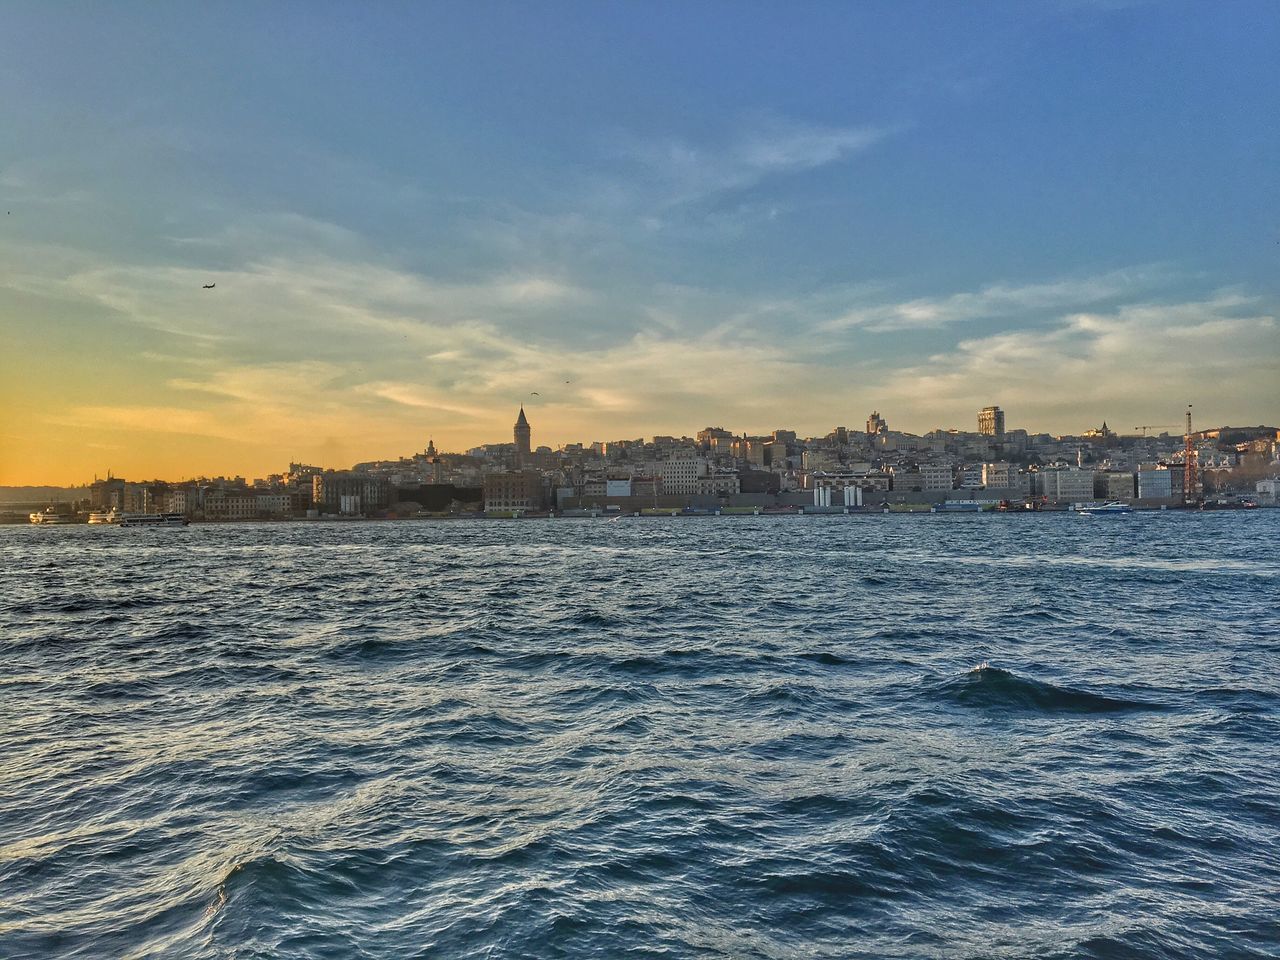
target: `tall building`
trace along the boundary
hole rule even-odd
[[[527,464],[531,449],[531,429],[521,404],[517,421],[514,426],[514,438],[518,463]]]
[[[871,436],[887,432],[887,423],[881,416],[878,411],[873,411],[867,421],[866,428],[866,433]]]
[[[1003,438],[1005,434],[1005,419],[1004,412],[997,406],[986,406],[980,411],[978,417],[978,432],[983,435]]]

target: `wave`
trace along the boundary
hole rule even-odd
[[[843,666],[852,665],[858,662],[858,661],[825,651],[800,653],[798,659],[808,660],[820,665],[829,666]]]
[[[964,707],[993,710],[1014,710],[1051,713],[1105,713],[1164,709],[1164,705],[1148,701],[1112,697],[1019,676],[1009,671],[983,663],[965,674],[940,683],[935,689],[940,698]]]
[[[3,607],[4,612],[22,615],[69,614],[102,611],[133,610],[173,603],[176,599],[171,596],[81,596],[63,599],[49,599],[22,600],[9,603]]]

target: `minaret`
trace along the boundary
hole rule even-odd
[[[517,462],[519,466],[525,466],[531,451],[531,429],[521,404],[517,421],[514,426],[514,436]]]

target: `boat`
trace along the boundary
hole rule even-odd
[[[965,513],[982,512],[982,505],[975,501],[960,501],[944,501],[937,504],[932,508],[932,512],[939,513],[945,513],[960,512]]]
[[[188,525],[189,521],[183,513],[126,514],[120,515],[119,522],[120,527],[178,527]]]
[[[1236,499],[1215,499],[1207,500],[1199,506],[1201,510],[1228,510],[1257,509],[1258,503],[1250,498],[1238,498]]]
[[[114,524],[119,523],[121,519],[121,514],[114,508],[107,510],[102,510],[90,512],[88,519],[88,524]]]
[[[76,518],[72,515],[68,514],[60,514],[55,511],[53,507],[49,507],[42,511],[29,513],[29,519],[32,524],[48,525],[63,524],[71,524],[76,522]]]
[[[1123,514],[1132,513],[1133,509],[1131,505],[1118,501],[1109,501],[1101,504],[1095,503],[1079,503],[1073,504],[1071,509],[1075,512],[1088,515],[1107,514]]]

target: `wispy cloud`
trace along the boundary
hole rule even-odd
[[[696,142],[684,139],[625,140],[621,153],[639,167],[642,183],[654,192],[657,205],[666,207],[693,202],[728,192],[750,188],[771,177],[803,172],[846,160],[873,147],[893,132],[893,128],[869,125],[845,127],[808,125],[771,118],[724,140]],[[625,196],[626,188],[618,188]]]
[[[252,403],[274,405],[289,397],[321,394],[329,390],[344,372],[344,368],[337,364],[314,361],[279,362],[246,366],[242,365],[216,370],[203,379],[188,377],[170,379],[167,386],[177,390],[195,391]]]
[[[858,306],[818,325],[820,331],[830,333],[855,327],[874,332],[889,332],[913,329],[937,329],[953,324],[983,319],[1004,318],[1048,311],[1084,308],[1097,303],[1138,295],[1169,279],[1169,272],[1159,267],[1142,267],[1089,277],[1067,278],[1032,284],[992,284],[973,291],[960,292],[938,297],[928,297]]]
[[[435,342],[440,328],[462,323],[518,322],[520,317],[591,301],[591,291],[563,277],[523,272],[496,273],[470,281],[442,281],[381,264],[315,256],[305,259],[275,258],[223,269],[152,265],[88,266],[82,258],[68,260],[66,275],[34,272],[10,274],[0,284],[20,291],[102,307],[123,320],[167,334],[202,341],[224,343],[238,338],[263,345],[295,343],[301,334],[314,346],[318,331],[351,337],[373,328],[419,342]],[[334,341],[340,352],[350,345],[340,339]]]

